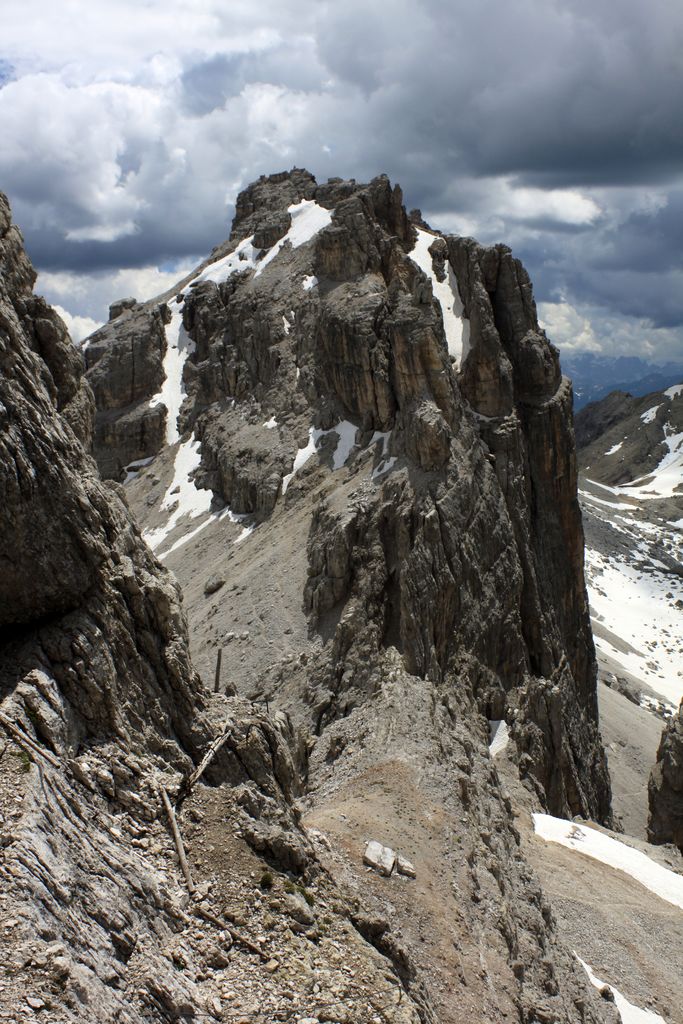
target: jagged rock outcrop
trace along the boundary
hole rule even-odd
[[[149,406],[148,399],[159,389],[164,378],[163,359],[166,350],[165,323],[168,309],[162,304],[151,308],[117,304],[109,323],[90,337],[84,351],[89,383],[95,396],[98,412],[93,443],[101,474],[106,478],[120,479],[124,468],[131,463],[157,453],[165,440],[166,409],[161,405]]]
[[[555,811],[609,818],[609,786],[597,729],[596,668],[583,575],[583,538],[577,495],[570,384],[560,374],[558,355],[539,328],[528,274],[505,246],[485,249],[470,239],[432,235],[427,275],[409,257],[417,240],[398,191],[382,176],[366,186],[333,180],[321,186],[305,171],[262,178],[239,196],[231,241],[211,255],[220,272],[187,278],[179,317],[194,346],[185,363],[179,428],[201,441],[201,465],[194,478],[237,514],[264,519],[273,514],[294,457],[316,430],[315,445],[334,458],[334,431],[344,422],[355,432],[350,460],[381,435],[383,465],[392,468],[359,502],[365,510],[312,520],[309,543],[311,570],[306,599],[314,619],[332,600],[341,621],[317,685],[336,694],[357,656],[366,664],[360,675],[371,675],[369,652],[396,643],[410,670],[438,682],[463,673],[482,710],[514,716],[522,768]],[[463,339],[457,359],[446,344],[443,309],[433,296],[447,269],[455,276],[463,307]],[[322,218],[301,244],[301,225],[309,215]],[[107,328],[125,337],[127,313]],[[349,561],[328,571],[346,550]],[[91,374],[108,358],[102,353]],[[276,429],[263,430],[269,416]]]
[[[657,761],[651,772],[648,788],[649,808],[648,833],[649,841],[657,844],[674,843],[683,854],[683,701],[677,713],[673,715],[663,731],[657,755]]]
[[[575,430],[578,449],[586,447],[596,439],[601,437],[615,425],[631,415],[637,402],[630,394],[616,389],[600,401],[590,403],[578,412],[575,417]]]
[[[309,730],[307,813],[315,828],[355,820],[336,840],[362,848],[363,813],[387,814],[386,845],[404,849],[390,832],[403,800],[433,808],[439,823],[429,827],[427,888],[411,899],[378,891],[356,927],[392,964],[424,1021],[457,1019],[456,1007],[465,998],[472,1019],[588,1021],[600,1016],[555,937],[551,913],[521,856],[510,808],[487,750],[488,718],[508,720],[520,774],[538,803],[557,814],[610,819],[609,781],[597,723],[596,670],[584,583],[569,382],[561,377],[557,355],[538,327],[528,276],[506,248],[483,249],[471,240],[441,236],[409,221],[400,192],[383,175],[367,185],[335,180],[320,185],[304,170],[262,178],[240,195],[231,239],[172,292],[111,322],[110,331],[166,301],[171,316],[164,359],[166,388],[182,336],[184,361],[167,423],[179,436],[127,490],[152,542],[184,578],[195,635],[222,649],[231,684],[243,693],[281,705]],[[429,888],[438,876],[454,931],[441,931],[421,964],[425,925],[433,911]],[[332,858],[328,870],[362,904],[351,845],[345,862]],[[306,616],[292,653],[279,657],[302,614]],[[244,613],[248,629],[237,636],[229,617]],[[227,581],[218,591],[206,584],[220,567]],[[394,928],[376,921],[394,914]]]

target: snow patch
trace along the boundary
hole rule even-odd
[[[273,415],[270,419],[264,422],[263,426],[268,429],[273,429],[277,427],[277,421],[275,416]]]
[[[255,528],[255,524],[252,523],[248,526],[244,527],[239,536],[235,539],[234,544],[236,545],[242,542],[249,536],[252,534]]]
[[[649,695],[641,693],[639,699],[639,703],[640,707],[658,715],[663,715],[668,718],[673,716],[676,712],[676,707],[670,702],[651,697]]]
[[[356,443],[357,426],[347,420],[342,420],[333,428],[333,432],[337,433],[339,440],[333,458],[333,470],[335,471],[342,468],[346,463]]]
[[[287,242],[291,244],[292,248],[297,248],[309,241],[321,230],[331,223],[333,211],[328,210],[320,206],[313,200],[304,200],[287,208],[292,220],[290,227],[286,234],[276,242],[261,261],[256,270],[255,277],[259,276],[262,272],[276,257]]]
[[[663,392],[668,398],[672,400],[674,399],[683,392],[683,384],[677,384],[667,389]]]
[[[201,459],[199,440],[193,437],[180,444],[175,456],[173,480],[166,492],[160,507],[161,511],[170,510],[170,516],[163,526],[143,533],[144,538],[154,551],[158,548],[183,517],[195,518],[209,511],[212,500],[212,494],[210,490],[197,489],[192,479],[192,475],[199,466]]]
[[[507,722],[504,720],[489,720],[489,726],[490,734],[489,753],[492,758],[503,751],[508,745],[510,737]]]
[[[166,343],[166,351],[163,362],[164,379],[160,391],[149,400],[149,408],[163,403],[167,410],[165,442],[168,446],[177,442],[180,436],[177,425],[177,419],[186,394],[183,382],[183,372],[186,359],[195,350],[195,344],[183,328],[183,302],[176,299],[169,303],[171,313],[171,322],[165,325]]]
[[[331,433],[337,433],[338,440],[333,457],[333,471],[340,469],[345,465],[355,445],[358,427],[350,421],[342,420],[334,427],[329,430],[323,430],[312,427],[309,428],[309,440],[305,448],[299,449],[295,458],[292,471],[283,478],[282,493],[285,494],[291,480],[296,473],[310,458],[317,450],[320,439]]]
[[[622,448],[623,444],[623,440],[618,443],[610,448],[609,450],[604,453],[605,456],[609,456],[614,454]]]
[[[283,327],[285,335],[288,336],[292,325],[287,319],[285,315],[282,316],[283,323]]]
[[[302,287],[304,291],[309,291],[314,288],[318,286],[318,281],[317,276],[311,275],[305,277],[302,282]]]
[[[200,274],[196,276],[190,284],[194,286],[203,281],[211,281],[217,284],[223,283],[234,273],[255,267],[258,251],[253,246],[253,235],[242,240],[231,253],[209,265]]]
[[[155,455],[147,458],[129,463],[125,468],[126,470],[126,476],[123,482],[124,485],[137,478],[141,469],[151,464],[154,461]]]
[[[641,415],[640,417],[643,423],[648,424],[654,421],[657,412],[660,407],[661,409],[661,404],[656,406],[652,407]]]
[[[592,985],[598,989],[602,989],[607,985],[612,991],[617,1009],[621,1017],[622,1024],[666,1024],[665,1019],[654,1012],[642,1009],[629,1002],[613,985],[598,978],[593,972],[590,966],[574,953],[586,972]]]
[[[282,494],[285,494],[291,481],[294,476],[308,461],[317,449],[317,444],[324,431],[310,426],[309,431],[309,440],[305,447],[298,450],[294,460],[292,471],[283,478],[282,485]]]
[[[388,457],[388,449],[392,431],[381,432],[375,431],[367,447],[371,447],[381,440],[382,444],[382,459],[372,472],[371,479],[374,480],[392,470],[397,461],[397,456]]]
[[[388,459],[382,461],[372,472],[371,479],[375,480],[391,471],[397,462],[397,456],[393,456]]]
[[[434,296],[440,304],[449,354],[454,357],[458,368],[462,365],[469,351],[469,320],[464,317],[464,309],[455,275],[447,258],[446,263],[447,272],[444,281],[439,281],[434,271],[429,248],[438,237],[418,228],[416,244],[409,256],[430,279]]]
[[[545,840],[557,843],[567,848],[585,855],[626,874],[665,901],[683,909],[683,876],[660,865],[643,853],[590,827],[541,813],[533,813],[535,833]]]

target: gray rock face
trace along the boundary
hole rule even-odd
[[[657,756],[657,761],[651,773],[648,788],[649,807],[648,836],[649,841],[655,843],[674,843],[683,854],[683,701],[677,712],[669,721],[663,732]]]
[[[133,297],[127,297],[118,300],[112,303],[109,308],[109,319],[110,321],[115,319],[122,315],[123,313],[132,309],[137,305],[137,300]]]
[[[304,596],[314,629],[333,612],[339,623],[320,672],[320,689],[337,695],[323,718],[327,721],[346,703],[341,682],[360,659],[360,678],[372,675],[372,661],[389,643],[400,650],[410,671],[440,683],[460,677],[488,717],[516,716],[515,738],[522,768],[553,812],[609,819],[609,784],[597,726],[596,667],[583,574],[583,536],[577,496],[571,386],[560,374],[558,354],[539,329],[529,275],[504,245],[486,249],[471,239],[435,236],[430,249],[436,281],[445,279],[447,263],[455,274],[470,329],[460,367],[451,366],[440,305],[434,301],[432,283],[408,256],[416,239],[399,191],[383,176],[364,186],[335,180],[319,186],[306,171],[262,177],[239,196],[231,243],[214,251],[213,259],[225,258],[240,238],[263,235],[279,244],[288,227],[289,208],[305,199],[332,213],[330,224],[299,248],[287,244],[262,274],[246,267],[218,283],[204,279],[186,289],[182,323],[195,345],[185,364],[180,428],[201,440],[201,467],[195,479],[238,513],[263,522],[275,512],[296,453],[306,447],[311,426],[328,433],[342,420],[357,426],[356,444],[361,450],[382,433],[382,460],[392,470],[342,515],[321,509],[312,521],[309,542],[310,575]],[[109,325],[95,349],[102,372],[97,431],[110,427],[105,367],[128,341],[132,322],[149,322],[156,352],[162,348],[156,304],[150,304]],[[263,429],[271,417],[277,429]]]
[[[98,411],[94,435],[94,452],[102,477],[122,480],[124,467],[132,462],[146,458],[158,452],[165,440],[166,408],[162,405],[149,407],[149,399],[158,392],[164,379],[163,360],[166,350],[165,322],[167,311],[165,306],[126,306],[110,316],[110,322],[89,337],[85,352],[87,379],[95,396]]]
[[[625,485],[637,480],[645,480],[644,490],[648,490],[648,474],[652,473],[668,453],[667,437],[683,432],[683,392],[674,388],[635,398],[626,393],[618,391],[612,392],[600,401],[585,406],[576,416],[576,428],[582,466],[590,466],[590,478],[610,486]],[[683,502],[683,496],[679,491],[678,503]]]
[[[72,708],[69,743],[77,743],[101,730],[123,734],[142,730],[142,708],[150,712],[149,724],[164,734],[175,734],[192,750],[197,683],[185,649],[186,630],[175,582],[158,564],[140,538],[119,495],[98,479],[93,464],[71,426],[70,419],[88,436],[82,410],[93,408],[80,358],[57,317],[30,295],[34,276],[14,227],[2,234],[2,263],[16,268],[0,280],[2,311],[0,397],[3,419],[0,441],[0,487],[3,497],[0,519],[0,621],[5,647],[1,671],[3,688],[12,687],[32,669],[47,670]],[[72,661],[63,657],[64,635],[83,653]],[[39,331],[51,341],[40,349],[35,341]],[[174,694],[173,701],[159,699],[165,687]]]

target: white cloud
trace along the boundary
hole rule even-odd
[[[64,322],[74,343],[78,345],[90,334],[99,327],[101,323],[89,317],[77,316],[72,316],[68,311],[58,304],[54,304],[54,308]]]
[[[65,236],[68,241],[89,241],[112,242],[136,233],[138,229],[134,221],[130,220],[116,223],[93,225],[67,231]]]
[[[132,296],[142,302],[160,295],[172,288],[200,262],[199,258],[180,262],[171,270],[162,270],[154,266],[121,269],[110,274],[78,274],[70,272],[42,272],[38,277],[35,290],[52,303],[67,324],[74,340],[80,340],[108,318],[108,308],[111,302],[121,297]],[[79,310],[74,314],[68,310]],[[71,324],[75,327],[72,333]]]
[[[516,187],[514,182],[505,181],[499,193],[493,209],[501,217],[526,220],[546,219],[570,225],[588,225],[598,218],[601,212],[600,207],[594,199],[577,191],[555,189],[545,190],[538,188]]]
[[[565,352],[584,351],[596,352],[608,356],[637,356],[645,360],[660,361],[670,360],[680,362],[682,349],[679,329],[656,327],[649,320],[617,314],[605,307],[589,305],[562,300],[557,302],[538,302],[539,321],[552,342]]]
[[[599,352],[603,349],[595,334],[589,318],[580,314],[575,308],[567,302],[543,302],[538,304],[539,321],[552,342],[566,351],[578,350]]]

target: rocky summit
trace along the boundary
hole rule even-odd
[[[636,889],[637,921],[659,922],[649,943],[633,941],[641,925],[599,915],[597,891],[622,901],[620,872],[566,848],[599,836],[616,845],[607,760],[598,723],[597,672],[586,587],[570,384],[537,320],[529,276],[508,249],[433,231],[384,175],[365,185],[295,170],[259,179],[239,195],[230,238],[173,289],[152,301],[113,300],[109,320],[76,351],[57,315],[32,291],[34,275],[4,199],[0,208],[0,702],[0,875],[1,1019],[124,1022],[195,1020],[360,1024],[617,1023],[619,998],[673,1014],[678,996],[667,898]]]

